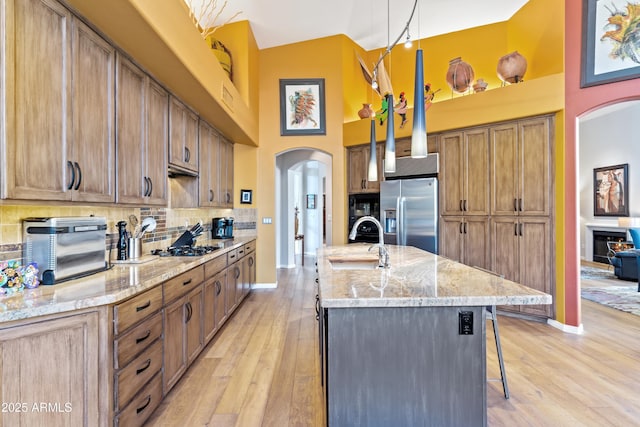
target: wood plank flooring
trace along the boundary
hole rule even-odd
[[[308,259],[305,267],[278,271],[278,289],[254,290],[150,418],[147,426],[213,426],[217,427],[288,426],[323,426],[325,422],[315,318],[315,272],[312,259]],[[487,331],[488,373],[488,425],[496,426],[640,426],[640,317],[582,299],[584,335],[564,333],[548,325],[499,315],[499,326],[511,398],[505,401],[499,379],[499,368],[490,324]]]

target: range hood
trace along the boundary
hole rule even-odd
[[[385,179],[395,179],[413,177],[431,177],[437,175],[439,172],[439,153],[431,153],[423,158],[402,157],[396,158],[396,172],[391,173],[387,172],[384,173]]]
[[[199,176],[198,172],[193,171],[171,163],[169,164],[168,165],[168,177],[183,176],[197,177]]]

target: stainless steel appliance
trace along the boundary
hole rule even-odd
[[[436,177],[418,178],[389,180],[381,182],[381,212],[385,243],[398,245],[413,246],[437,254],[438,242],[438,183]]]
[[[230,217],[221,217],[217,218],[213,218],[212,223],[212,238],[217,239],[229,239],[233,238],[233,228],[234,218]]]
[[[367,193],[365,194],[353,194],[349,195],[349,206],[348,229],[351,230],[358,219],[365,216],[372,216],[380,220],[380,193]],[[373,243],[378,242],[378,228],[371,222],[364,222],[358,226],[356,235],[353,240],[349,239],[349,243],[360,242],[368,242]]]
[[[23,256],[25,263],[37,262],[39,272],[39,279],[44,285],[49,285],[95,273],[106,269],[106,219],[101,217],[80,217],[38,218],[32,217],[23,220]]]

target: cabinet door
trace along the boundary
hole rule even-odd
[[[69,169],[75,171],[75,181],[72,188],[73,200],[91,202],[115,202],[115,126],[114,97],[115,49],[78,19],[74,19],[72,30],[73,74],[72,82],[73,88],[73,147],[69,162]]]
[[[441,215],[461,215],[463,211],[463,183],[464,151],[463,134],[460,132],[443,134],[440,139],[440,169],[439,178]]]
[[[224,143],[226,146],[225,157],[221,160],[224,161],[226,165],[225,194],[225,198],[223,202],[225,207],[233,208],[234,202],[234,145],[230,142],[225,140]]]
[[[145,163],[146,189],[145,204],[152,205],[166,206],[168,198],[167,155],[168,133],[168,94],[162,87],[152,80],[148,78],[147,101],[146,142],[144,155]]]
[[[464,252],[463,263],[467,265],[487,269],[491,269],[490,254],[490,243],[489,222],[488,217],[469,216],[464,219]]]
[[[504,276],[505,279],[519,282],[519,225],[516,217],[493,217],[491,221],[491,231],[492,265],[491,270],[497,274]]]
[[[548,216],[550,212],[550,184],[551,168],[550,161],[551,155],[549,118],[544,117],[519,122],[518,126],[519,144],[519,173],[520,185],[519,190],[522,203],[520,215],[529,215]]]
[[[197,115],[181,102],[175,98],[171,97],[169,109],[169,126],[170,130],[169,147],[169,163],[188,170],[194,171],[198,171],[198,119]]]
[[[225,296],[225,312],[228,316],[235,308],[236,304],[236,293],[238,278],[238,274],[239,270],[237,267],[237,263],[230,265],[227,269],[226,291]]]
[[[120,55],[116,55],[116,99],[117,107],[116,111],[117,169],[118,180],[117,187],[117,201],[121,203],[143,203],[144,194],[148,191],[148,182],[145,172],[145,123],[146,119],[145,102],[147,86],[145,74],[140,69]]]
[[[518,174],[519,169],[518,165],[519,161],[517,146],[518,135],[516,123],[491,128],[491,184],[492,196],[491,213],[494,215],[513,215],[517,213],[519,207]]]
[[[459,216],[442,216],[440,221],[441,233],[441,238],[439,240],[439,255],[441,255],[458,262],[463,262],[463,217]]]
[[[226,318],[225,304],[226,294],[227,271],[224,270],[214,276],[213,282],[215,286],[215,328],[218,329],[222,324]]]
[[[234,266],[233,273],[235,277],[236,285],[236,292],[235,297],[237,306],[244,296],[244,284],[245,276],[243,275],[244,269],[244,259],[240,259]]]
[[[183,296],[164,308],[164,330],[163,353],[164,362],[163,367],[163,386],[164,394],[168,393],[185,371],[187,365],[186,342],[185,326],[186,318],[185,299]]]
[[[369,152],[368,148],[362,147],[353,147],[348,149],[348,180],[349,178],[348,191],[351,193],[361,193],[365,191],[366,187],[367,171],[367,167],[369,159]]]
[[[551,286],[553,274],[551,259],[551,246],[550,220],[547,218],[521,218],[519,222],[519,283],[534,289],[551,294],[552,292]],[[546,317],[551,317],[552,305],[522,305],[521,312]]]
[[[71,170],[68,166],[70,151],[72,122],[71,99],[71,47],[70,43],[71,13],[56,1],[48,0],[22,0],[9,3],[14,7],[3,5],[3,12],[7,12],[6,37],[10,48],[6,50],[3,63],[5,67],[2,71],[6,76],[6,98],[5,102],[7,155],[6,163],[2,167],[5,175],[7,190],[6,197],[18,199],[59,200],[70,200],[72,194],[66,189],[71,182]]]
[[[21,412],[3,410],[0,414],[0,426],[94,426],[103,425],[107,420],[99,420],[99,403],[104,396],[100,396],[99,337],[99,317],[97,311],[5,329],[0,332],[0,384],[2,384],[2,401],[6,404],[28,403],[28,407]],[[33,410],[32,405],[41,402],[60,405],[59,410],[53,411],[43,411]]]
[[[187,295],[185,304],[186,314],[186,335],[187,357],[187,364],[191,364],[199,354],[203,347],[203,286],[199,286]]]
[[[245,256],[244,262],[243,281],[243,293],[245,296],[250,293],[251,287],[255,284],[256,276],[255,251]]]
[[[489,215],[489,193],[490,189],[489,180],[489,154],[488,129],[478,129],[464,132],[464,162],[462,172],[464,174],[463,191],[463,205],[464,215]]]
[[[220,206],[219,171],[218,159],[219,155],[219,139],[217,133],[205,121],[200,121],[199,140],[199,202],[200,206]]]

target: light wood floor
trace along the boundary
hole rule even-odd
[[[254,290],[236,313],[166,398],[148,422],[148,426],[239,426],[324,426],[322,391],[320,382],[315,316],[315,273],[310,258],[304,268],[278,271],[279,288],[272,290]],[[500,315],[499,324],[511,398],[504,400],[500,381],[488,382],[488,425],[496,426],[640,426],[640,317],[582,300],[584,335],[567,334],[545,324]],[[487,326],[488,372],[490,379],[500,377],[491,328]]]

